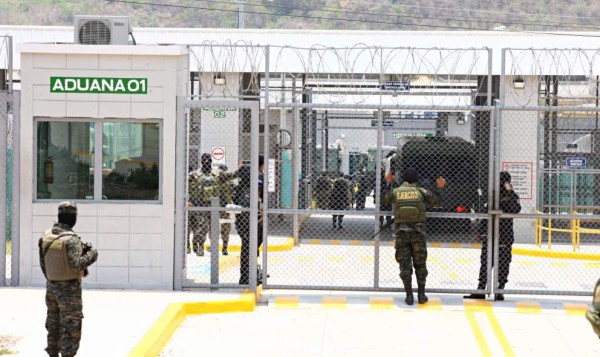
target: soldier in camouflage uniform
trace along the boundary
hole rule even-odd
[[[190,174],[188,187],[190,198],[188,204],[189,207],[209,207],[211,203],[210,198],[219,196],[218,192],[217,177],[212,171],[212,158],[210,154],[204,153],[201,157],[201,166],[199,170]],[[204,256],[204,245],[207,235],[210,231],[210,211],[196,211],[189,213],[190,227],[193,232],[192,249],[197,256]]]
[[[41,237],[38,242],[40,263],[42,271],[47,280],[45,297],[47,308],[46,328],[48,332],[46,352],[51,356],[58,357],[59,353],[64,357],[71,357],[76,355],[80,343],[83,314],[82,310],[82,296],[81,279],[87,275],[87,268],[97,260],[98,252],[88,244],[82,243],[79,236],[72,231],[77,219],[77,208],[74,202],[61,202],[58,208],[58,222]]]
[[[425,202],[433,206],[439,203],[446,181],[441,176],[436,179],[437,190],[432,193],[426,189],[418,186],[418,175],[416,169],[410,168],[404,172],[404,182],[387,195],[385,201],[394,205],[394,220],[396,232],[395,251],[395,257],[400,267],[400,277],[403,283],[406,293],[405,303],[412,305],[414,301],[412,286],[412,266],[414,265],[418,286],[418,300],[419,304],[427,303],[428,299],[425,293],[425,285],[428,272],[426,267],[427,253],[425,231]],[[388,176],[387,181],[394,180]]]

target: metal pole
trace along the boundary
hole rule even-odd
[[[244,0],[239,0],[238,22],[238,27],[239,29],[243,29],[245,27],[244,20]]]
[[[381,108],[382,102],[382,96],[380,93],[379,98],[380,102],[379,103],[380,107],[378,111],[377,140],[376,159],[375,176],[376,182],[375,194],[376,204],[375,208],[376,216],[381,214],[381,167],[381,159],[383,131],[382,129],[383,121],[383,109]],[[380,268],[380,236],[378,233],[375,237],[374,252],[374,288],[379,288],[380,282],[380,276],[379,272]],[[384,82],[383,63],[383,49],[380,49],[380,82]],[[376,233],[379,229],[377,223],[380,220],[376,219],[374,221],[374,230]]]
[[[12,229],[12,235],[11,239],[12,243],[11,266],[11,286],[18,286],[20,281],[19,259],[20,251],[20,162],[20,110],[14,108],[20,108],[20,92],[12,92],[11,96],[12,100],[10,107],[9,120],[12,124],[12,143],[8,146],[12,148],[12,203],[12,221],[11,225]]]
[[[211,200],[210,223],[210,241],[211,265],[210,284],[214,285],[219,283],[219,236],[220,232],[219,213],[220,213],[219,208],[220,204],[219,197],[212,197]],[[200,249],[204,249],[202,246]]]
[[[269,112],[270,108],[269,103],[269,84],[270,80],[269,65],[269,58],[270,48],[267,44],[266,48],[265,65],[266,69],[265,76],[265,110],[264,119],[265,123],[264,127],[266,132],[264,141],[265,163],[263,186],[263,197],[262,197],[264,205],[263,224],[263,237],[262,274],[263,286],[267,286],[267,262],[268,232],[269,224],[268,220],[269,198],[269,193],[268,188],[271,183],[269,179],[270,170],[269,166],[270,158],[270,123]],[[275,178],[275,171],[273,174],[273,178]],[[275,187],[275,182],[272,182],[273,186]],[[272,170],[276,170],[274,166]]]
[[[12,94],[13,90],[13,60],[12,56],[13,50],[13,40],[12,36],[8,36],[8,77],[9,81],[8,92],[10,94]]]
[[[8,110],[7,105],[8,99],[8,95],[0,92],[0,202],[6,202],[7,175],[6,154],[7,145],[6,141],[7,135]],[[6,248],[8,240],[7,239],[6,213],[7,206],[3,203],[0,207],[0,286],[6,285]]]
[[[292,187],[293,203],[292,207],[295,211],[299,208],[299,197],[298,155],[299,148],[298,143],[298,132],[299,112],[299,108],[293,108],[292,135]],[[296,247],[299,243],[299,222],[298,215],[296,212],[293,217],[293,234],[294,240]],[[292,102],[296,104],[296,78],[294,77],[292,81]]]
[[[173,281],[175,290],[182,290],[186,243],[189,237],[186,237],[185,219],[186,211],[186,193],[187,170],[185,147],[186,139],[186,131],[185,98],[181,97],[177,97],[176,130],[176,158],[175,185],[176,183],[175,205],[175,218],[174,261],[174,272]]]
[[[493,61],[492,54],[493,56],[493,51],[490,47],[488,50],[488,62],[487,91],[487,99],[486,104],[488,107],[492,106],[492,83],[493,79],[492,72]]]
[[[251,291],[255,293],[257,285],[257,259],[256,255],[257,249],[258,225],[259,204],[258,189],[258,183],[259,169],[258,165],[259,153],[259,107],[258,102],[252,102],[250,109],[251,115],[251,161],[250,210],[250,233],[249,256],[249,282]]]

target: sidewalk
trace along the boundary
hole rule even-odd
[[[144,336],[170,303],[177,302],[238,299],[242,290],[212,292],[208,291],[196,292],[135,291],[113,290],[92,290],[83,288],[83,311],[84,315],[81,345],[77,356],[109,356],[113,357],[126,356]],[[0,288],[0,336],[12,336],[19,339],[12,350],[19,352],[8,356],[40,357],[47,356],[44,350],[46,343],[45,319],[46,315],[45,296],[45,289],[37,288]]]

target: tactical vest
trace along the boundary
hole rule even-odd
[[[54,234],[53,235],[49,229],[42,238],[42,247],[41,247],[46,270],[46,278],[51,281],[64,281],[83,278],[85,272],[81,271],[77,271],[70,266],[68,261],[67,246],[66,241],[76,234],[72,232],[64,232],[58,235]]]
[[[219,197],[219,186],[217,180],[215,176],[211,174],[201,174],[199,175],[193,175],[190,181],[189,190],[191,196],[197,200],[197,204],[201,206],[210,206],[212,197]]]
[[[423,195],[417,187],[405,183],[393,191],[395,207],[395,223],[425,223],[425,212],[426,212]]]

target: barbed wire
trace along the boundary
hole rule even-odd
[[[554,105],[561,105],[559,98],[569,105],[580,104],[584,105],[589,103],[592,99],[596,99],[597,76],[600,72],[600,49],[506,49],[506,59],[504,72],[508,79],[514,81],[525,81],[521,86],[505,84],[505,97],[512,105],[523,106],[533,106],[544,105],[545,102],[552,101]],[[554,90],[555,85],[559,91]],[[541,92],[539,88],[545,89]]]
[[[403,104],[436,106],[445,105],[471,105],[472,98],[480,88],[478,78],[489,74],[489,52],[487,48],[448,49],[436,48],[391,48],[361,44],[340,48],[318,45],[308,47],[276,46],[266,47],[242,41],[219,44],[210,42],[189,46],[193,70],[215,74],[232,72],[250,74],[251,80],[237,93],[234,86],[218,86],[206,78],[200,84],[202,96],[238,96],[244,92],[268,85],[270,89],[269,101],[276,103],[301,102],[300,95],[310,93],[314,104],[364,104],[384,102],[395,105]],[[271,89],[271,83],[260,83],[261,78],[268,69],[272,80],[281,80],[282,84]],[[399,82],[404,88],[387,89],[381,86],[387,82]],[[266,55],[270,56],[269,69],[266,68]],[[295,90],[295,96],[289,94]],[[295,88],[291,87],[295,80]]]

